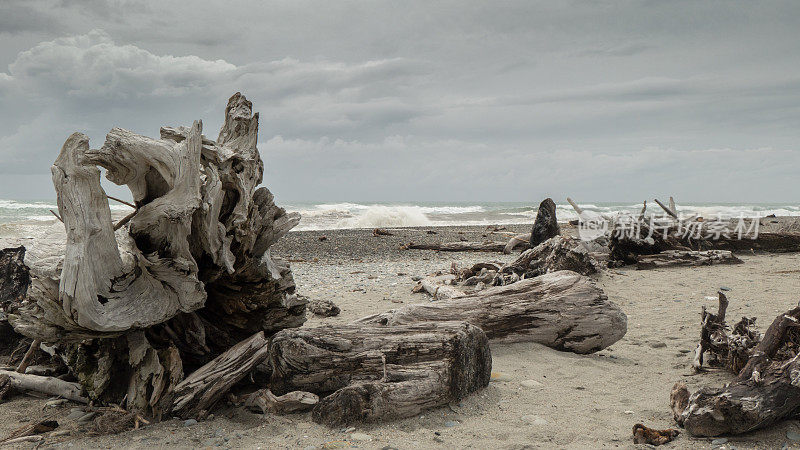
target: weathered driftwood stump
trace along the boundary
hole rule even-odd
[[[157,414],[171,410],[171,396],[184,374],[206,363],[239,342],[259,332],[272,334],[284,328],[300,326],[305,320],[305,300],[298,298],[288,263],[270,256],[269,247],[298,223],[299,217],[276,206],[272,194],[261,186],[263,167],[257,148],[258,114],[252,114],[252,104],[238,93],[231,97],[225,111],[225,121],[216,142],[203,136],[200,121],[190,127],[162,128],[159,140],[118,128],[111,129],[102,148],[90,150],[88,138],[77,132],[68,138],[51,170],[66,234],[59,244],[47,239],[29,244],[30,249],[5,249],[0,257],[0,294],[20,297],[11,307],[7,317],[17,333],[55,345],[91,400],[125,402],[125,406]],[[130,188],[136,209],[125,228],[113,223],[107,197],[101,186],[99,166],[106,170],[108,180]]]
[[[557,221],[556,212],[556,205],[551,198],[547,198],[540,203],[535,221],[532,227],[529,244],[529,247],[534,248],[543,242],[560,234],[560,229]]]
[[[372,422],[413,416],[426,409],[461,400],[469,394],[488,385],[491,372],[491,355],[486,334],[479,328],[463,322],[438,322],[386,327],[357,324],[283,330],[272,337],[268,359],[264,368],[269,373],[271,390],[280,395],[293,391],[312,392],[322,397],[312,410],[312,418],[318,422],[333,426],[359,422]]]
[[[483,329],[491,340],[503,342],[536,342],[556,349],[578,353],[591,353],[604,349],[622,338],[627,330],[627,317],[618,306],[609,300],[601,288],[588,278],[574,272],[562,270],[523,280],[503,286],[488,288],[475,293],[427,304],[416,304],[359,319],[358,323],[383,325],[393,329],[397,326],[426,322],[449,321],[465,321]]]
[[[716,436],[724,434],[739,434],[768,426],[782,420],[796,416],[800,411],[800,363],[797,358],[800,353],[800,306],[778,316],[769,327],[762,338],[748,328],[755,320],[745,318],[736,325],[729,336],[723,321],[728,300],[721,295],[719,312],[715,315],[704,311],[701,341],[698,349],[699,363],[703,364],[703,355],[708,352],[724,366],[739,374],[736,380],[720,388],[703,388],[690,395],[684,383],[676,384],[671,393],[671,402],[676,421],[691,434],[697,436]]]

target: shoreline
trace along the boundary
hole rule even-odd
[[[358,424],[355,432],[368,435],[371,441],[355,441],[352,433],[315,424],[308,413],[281,416],[256,414],[222,405],[213,418],[188,427],[180,420],[172,419],[121,434],[95,437],[80,433],[62,440],[82,448],[135,448],[150,447],[173,448],[219,446],[225,448],[321,448],[343,440],[363,448],[558,448],[633,447],[630,428],[637,422],[658,429],[675,427],[669,405],[669,392],[675,382],[684,380],[692,391],[701,386],[719,386],[733,377],[719,370],[690,376],[691,355],[700,333],[700,306],[715,307],[717,287],[730,286],[730,317],[756,316],[756,328],[763,332],[776,314],[795,306],[800,288],[800,254],[741,254],[744,264],[637,271],[633,268],[610,269],[591,276],[628,315],[628,334],[609,348],[589,356],[560,352],[534,343],[492,344],[493,369],[500,377],[459,404],[430,410],[416,417],[380,424]],[[430,303],[428,295],[411,293],[418,276],[485,261],[510,262],[519,254],[444,252],[399,249],[410,241],[425,242],[495,239],[502,242],[507,236],[491,232],[484,226],[388,228],[394,236],[373,236],[373,229],[306,230],[289,233],[270,249],[273,255],[290,260],[298,293],[313,299],[330,299],[342,309],[340,316],[325,318],[308,313],[305,328],[349,321],[413,303]],[[6,435],[26,421],[42,415],[46,400],[17,395],[0,406],[0,414],[9,419],[0,423],[0,435]],[[787,441],[786,432],[799,429],[796,421],[785,421],[763,430],[727,439],[738,448],[780,448]],[[711,439],[682,435],[664,448],[695,448],[710,445]],[[69,415],[70,404],[44,409],[45,414]],[[529,233],[530,225],[506,225],[502,232]],[[0,235],[0,244],[9,236]]]

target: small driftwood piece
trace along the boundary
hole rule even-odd
[[[584,212],[582,208],[581,208],[569,197],[566,198],[568,202],[573,208],[575,210],[579,217],[583,217]]]
[[[25,373],[28,367],[32,361],[35,354],[37,350],[39,350],[42,341],[34,339],[29,348],[26,352],[16,369],[17,373]]]
[[[410,243],[405,247],[409,249],[430,250],[449,252],[503,252],[506,246],[506,243],[492,241],[476,242],[471,242],[467,241],[465,242],[435,243]]]
[[[635,267],[640,270],[679,266],[701,266],[717,264],[740,264],[744,262],[729,251],[723,250],[688,251],[684,250],[667,250],[656,254],[639,256]]]
[[[697,436],[716,436],[726,434],[740,434],[769,426],[779,421],[795,416],[800,409],[800,315],[800,306],[777,317],[757,344],[746,352],[749,356],[738,373],[736,381],[719,388],[703,388],[690,395],[685,385],[677,384],[671,393],[671,402],[677,422],[691,434]],[[704,319],[704,329],[707,322],[716,322],[716,334],[711,336],[713,344],[723,341],[719,336],[725,333],[718,328],[721,321]],[[734,369],[743,365],[740,361],[737,365],[728,363],[727,367]],[[709,351],[718,351],[712,347]]]
[[[680,434],[679,430],[671,429],[658,430],[646,427],[642,424],[636,424],[633,428],[633,440],[635,444],[647,444],[656,446],[668,443]]]
[[[393,236],[394,234],[387,230],[382,228],[375,228],[373,231],[373,235],[377,237],[378,236]]]
[[[262,389],[244,396],[244,406],[262,413],[284,414],[310,410],[319,402],[319,396],[310,392],[298,391],[293,391],[281,396],[276,396],[268,389]]]
[[[265,360],[269,351],[268,342],[263,332],[259,332],[248,339],[241,342],[188,376],[175,387],[175,395],[172,412],[181,417],[204,417],[215,403],[229,391],[230,387],[250,373],[253,368]]]
[[[512,237],[507,243],[503,249],[503,254],[510,254],[517,247],[521,246],[530,247],[530,236],[526,234],[519,234]]]
[[[453,283],[456,279],[456,275],[450,274],[446,274],[442,275],[430,276],[424,278],[419,282],[422,289],[437,300],[444,300],[463,296],[465,293],[448,283]]]
[[[322,398],[312,411],[312,420],[331,426],[362,422],[373,422],[414,416],[427,409],[459,401],[471,393],[488,385],[491,372],[491,356],[486,335],[480,328],[461,322],[441,322],[392,327],[380,327],[364,324],[354,324],[284,330],[273,336],[265,369],[270,375],[269,385],[276,395],[298,390],[317,394]]]
[[[62,397],[74,401],[84,403],[88,403],[88,399],[82,394],[82,387],[77,383],[64,381],[57,378],[27,374],[23,374],[15,371],[0,370],[0,376],[7,376],[10,381],[10,385],[17,390],[25,390],[39,392],[50,395]]]
[[[571,271],[561,270],[507,285],[489,288],[457,298],[425,304],[416,304],[359,319],[358,323],[383,325],[391,329],[397,326],[425,322],[448,321],[466,321],[485,330],[489,339],[500,342],[535,342],[560,350],[578,353],[593,353],[609,346],[623,337],[627,330],[627,317],[618,306],[609,300],[601,288],[588,278]]]
[[[677,220],[679,219],[677,212],[675,209],[674,199],[673,201],[671,196],[670,199],[670,206],[665,205],[657,199],[653,199],[668,215]]]

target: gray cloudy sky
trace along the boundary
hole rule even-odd
[[[633,201],[672,194],[684,201],[799,201],[800,189],[800,1],[587,1],[449,2],[204,0],[187,3],[166,0],[1,0],[0,15],[0,198],[52,198],[49,168],[68,134],[83,131],[97,147],[114,125],[156,137],[160,125],[189,125],[195,118],[204,120],[205,134],[216,138],[227,97],[241,90],[262,114],[259,148],[266,165],[265,184],[283,201],[529,201],[571,195],[584,201]]]

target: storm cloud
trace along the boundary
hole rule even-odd
[[[800,155],[800,4],[793,2],[708,1],[546,2],[446,2],[196,1],[191,3],[149,0],[11,1],[0,5],[0,198],[52,198],[48,169],[67,136],[74,131],[86,132],[97,147],[113,125],[156,137],[160,125],[185,125],[202,118],[207,136],[216,136],[226,99],[237,90],[246,94],[261,114],[260,150],[266,166],[265,183],[282,201],[527,201],[572,195],[584,201],[638,201],[656,195],[675,195],[683,201],[798,201]]]

